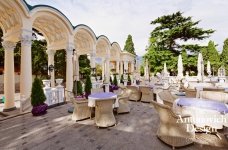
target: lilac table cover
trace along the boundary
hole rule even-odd
[[[179,98],[178,102],[177,100],[177,105],[180,106],[190,106],[202,108],[206,109],[215,110],[219,112],[224,114],[228,113],[228,109],[227,106],[223,103],[210,100],[206,99],[190,98]]]
[[[95,102],[98,98],[99,100],[101,99],[116,98],[116,102],[115,100],[114,106],[115,108],[120,106],[119,105],[119,104],[117,100],[117,95],[111,92],[97,92],[99,93],[94,93],[88,96],[88,106],[91,107],[95,107]]]

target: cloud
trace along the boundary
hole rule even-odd
[[[164,1],[158,0],[109,0],[62,0],[27,0],[28,3],[32,5],[39,4],[45,4],[50,5],[58,9],[64,13],[76,27],[77,24],[85,24],[91,27],[94,31],[97,36],[102,35],[106,35],[111,42],[117,41],[120,45],[122,49],[123,48],[128,34],[131,34],[135,45],[136,53],[141,56],[145,53],[145,49],[149,39],[150,33],[154,28],[154,26],[150,25],[150,22],[160,16],[165,15],[179,11],[183,11],[185,16],[193,16],[193,20],[201,20],[199,27],[207,29],[213,29],[217,31],[212,35],[210,39],[214,41],[218,44],[218,50],[221,51],[222,50],[223,42],[228,36],[228,16],[227,11],[228,5],[228,1],[224,0],[215,1],[201,0],[162,0]],[[209,39],[200,42],[203,44],[207,43]]]

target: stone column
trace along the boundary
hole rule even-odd
[[[20,77],[20,96],[25,98],[25,99],[29,98],[31,94],[32,84],[32,61],[31,50],[32,36],[32,31],[28,32],[29,31],[23,31],[21,38],[21,60]]]
[[[134,73],[134,61],[132,61],[131,64],[131,73]]]
[[[119,66],[120,64],[118,59],[116,62],[116,73],[118,73],[119,75],[120,71]]]
[[[14,64],[14,51],[16,44],[16,43],[8,41],[4,41],[3,40],[2,45],[5,51],[4,53],[5,57],[4,62],[4,92],[5,100],[4,107],[3,111],[9,111],[14,110],[16,109],[14,101],[15,91],[15,81]]]
[[[124,74],[123,73],[123,62],[121,60],[120,65],[120,75]]]
[[[48,66],[53,65],[54,67],[54,56],[56,51],[54,50],[48,50],[46,51],[48,55]],[[55,68],[51,73],[48,69],[48,75],[52,76],[51,77],[51,87],[55,87]]]
[[[109,92],[109,88],[110,74],[110,58],[107,57],[105,60],[105,92]]]
[[[95,53],[90,53],[90,64],[91,68],[95,68],[96,67],[95,64]]]
[[[75,79],[77,81],[79,81],[79,55],[76,53],[74,57],[75,61],[75,70],[76,71],[75,74],[76,72],[75,76],[76,74]]]
[[[105,72],[105,60],[106,59],[102,58],[102,79],[104,82]]]
[[[124,61],[124,71],[126,70],[126,73],[128,73],[128,61]],[[124,73],[125,73],[125,72]]]
[[[73,47],[68,47],[66,50],[66,90],[68,91],[72,91],[73,87],[73,58],[72,60],[73,56]]]

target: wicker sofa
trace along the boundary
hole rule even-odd
[[[200,98],[204,99],[208,99],[221,102],[228,104],[228,93],[221,92],[215,91],[200,91]]]

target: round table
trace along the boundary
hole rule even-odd
[[[113,107],[115,108],[119,107],[119,104],[117,98],[117,94],[115,94],[111,92],[97,92],[99,93],[94,93],[88,96],[88,106],[91,107],[95,107],[95,101],[99,99],[100,100],[105,99],[103,100],[111,98],[116,98],[116,100]]]
[[[180,98],[176,100],[175,101],[173,105],[173,109],[177,114],[186,115],[191,115],[192,123],[199,127],[209,126],[216,129],[222,129],[224,125],[225,126],[228,127],[228,105],[225,104],[220,102],[214,101],[208,99],[190,98]]]

